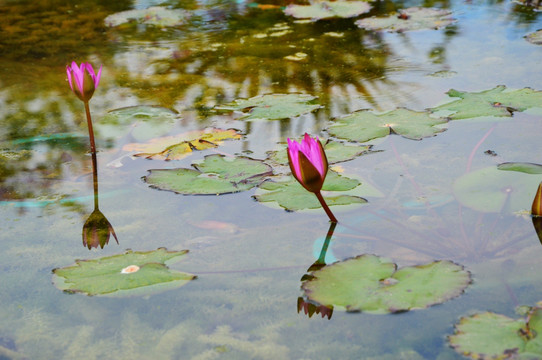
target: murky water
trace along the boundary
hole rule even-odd
[[[215,152],[264,159],[289,137],[298,137],[305,132],[325,137],[331,119],[368,108],[384,112],[400,106],[420,111],[446,101],[448,89],[476,92],[504,85],[511,89],[542,89],[541,47],[527,42],[523,36],[542,27],[538,12],[511,2],[378,2],[366,17],[412,6],[449,8],[458,21],[446,29],[395,33],[375,32],[357,28],[353,18],[305,22],[285,15],[280,8],[268,8],[240,1],[171,1],[166,4],[186,11],[188,16],[183,25],[161,28],[146,26],[105,27],[103,19],[114,12],[157,5],[158,1],[52,1],[42,2],[0,1],[0,142],[0,244],[0,359],[98,359],[461,359],[445,342],[459,318],[486,309],[513,317],[516,305],[532,305],[541,300],[539,263],[542,249],[530,218],[519,211],[482,214],[458,203],[451,186],[466,173],[508,161],[540,163],[541,115],[538,111],[516,112],[511,118],[451,121],[440,134],[417,142],[395,135],[371,142],[373,152],[339,164],[343,172],[371,186],[362,194],[370,203],[357,207],[332,207],[340,221],[328,251],[328,262],[370,253],[389,258],[402,267],[445,258],[462,264],[473,274],[474,282],[463,295],[436,307],[393,315],[373,315],[335,310],[331,319],[296,312],[302,277],[318,255],[329,225],[323,210],[289,212],[253,201],[254,190],[222,196],[186,196],[151,188],[141,179],[151,169],[189,167],[191,163]],[[122,253],[127,249],[146,251],[161,248],[190,251],[184,260],[170,267],[199,277],[180,288],[152,295],[117,298],[65,294],[52,284],[52,269],[72,265],[76,259],[93,259]],[[81,242],[82,227],[93,208],[93,185],[84,106],[69,90],[64,67],[73,60],[103,65],[102,79],[90,104],[96,128],[100,209],[115,229],[119,242],[89,251]],[[130,144],[209,127],[240,129],[244,138],[170,162],[131,157]],[[316,95],[323,109],[287,120],[245,121],[236,113],[215,111],[214,106],[262,94],[295,92]],[[109,110],[136,105],[159,105],[178,112],[171,124],[146,125],[140,122],[99,125]],[[509,191],[534,195],[537,189],[516,189],[511,182]],[[527,202],[520,208],[529,211],[531,203]]]

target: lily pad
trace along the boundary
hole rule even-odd
[[[489,312],[481,313],[462,318],[455,328],[455,334],[448,337],[449,344],[458,352],[465,356],[475,359],[542,359],[542,308],[535,307],[530,309],[523,318],[515,319],[502,315]]]
[[[333,164],[351,160],[370,151],[371,146],[365,145],[349,144],[330,140],[325,143],[324,148],[327,158],[329,164]],[[285,144],[278,150],[269,152],[266,161],[272,164],[284,165],[287,166],[289,161],[287,154],[287,145]]]
[[[508,162],[497,165],[498,170],[510,171],[514,171],[521,172],[529,174],[542,174],[542,165],[540,164],[521,162]]]
[[[291,4],[284,9],[285,14],[301,19],[309,19],[316,20],[332,18],[351,18],[367,12],[372,8],[366,1],[342,1],[329,1],[315,2],[309,5],[299,5]]]
[[[284,180],[263,182],[258,188],[254,197],[258,202],[276,204],[286,210],[291,211],[310,209],[316,209],[322,207],[314,194],[306,190],[292,177],[288,177]],[[328,206],[341,205],[364,204],[368,201],[360,197],[348,194],[341,194],[341,192],[345,192],[356,188],[361,185],[360,181],[342,176],[330,170],[326,177],[322,190],[323,195]]]
[[[54,269],[53,281],[56,287],[68,293],[81,293],[91,296],[99,295],[118,296],[145,295],[160,291],[179,287],[194,279],[194,275],[169,269],[166,265],[181,260],[182,256],[186,254],[189,250],[175,251],[167,251],[164,247],[153,251],[145,252],[136,252],[129,250],[124,254],[105,257],[93,260],[77,260],[75,265],[67,267]]]
[[[502,171],[495,167],[489,167],[474,171],[466,174],[456,180],[453,185],[453,190],[457,200],[463,205],[478,211],[485,212],[502,212],[511,213],[523,210],[530,209],[535,192],[542,178],[540,175],[533,175],[515,171]]]
[[[431,109],[435,112],[443,110],[454,113],[449,117],[454,120],[480,117],[485,116],[508,117],[512,116],[512,111],[523,111],[530,108],[542,107],[542,92],[527,88],[515,90],[509,90],[504,86],[500,85],[492,89],[475,93],[463,92],[452,89],[446,93],[452,98],[459,98],[456,100]]]
[[[542,45],[542,29],[541,29],[531,33],[525,35],[525,39],[529,42],[536,45]]]
[[[187,156],[194,151],[218,147],[224,140],[236,139],[240,139],[242,136],[238,130],[232,129],[222,130],[224,129],[211,128],[203,130],[193,131],[174,136],[163,137],[152,139],[146,143],[142,144],[134,143],[125,145],[122,150],[138,152],[133,156],[140,157],[144,157],[148,159],[171,160],[179,160]]]
[[[436,126],[447,122],[447,118],[433,118],[429,112],[419,112],[401,108],[383,114],[376,114],[368,110],[364,110],[358,111],[344,117],[335,119],[334,123],[327,129],[329,134],[338,138],[350,141],[365,142],[377,138],[385,137],[393,132],[409,139],[419,140],[425,137],[433,136],[446,129]]]
[[[407,311],[415,309],[420,309],[445,302],[462,294],[464,290],[471,282],[471,274],[461,266],[449,261],[437,261],[427,264],[407,267],[397,270],[397,265],[374,255],[365,254],[343,261],[334,263],[312,273],[313,279],[304,283],[302,288],[309,299],[323,305],[345,308],[349,312],[364,312],[378,314],[382,314]]]
[[[444,9],[412,7],[400,11],[399,13],[395,13],[387,17],[372,17],[359,20],[355,23],[358,27],[370,30],[385,30],[391,32],[400,32],[416,30],[423,30],[438,29],[449,25],[456,21],[451,16],[451,11]]]
[[[272,174],[272,170],[270,166],[260,161],[244,157],[228,158],[219,154],[207,155],[202,163],[191,164],[195,169],[180,168],[178,169],[163,169],[149,170],[149,175],[143,178],[152,187],[163,190],[167,190],[182,194],[201,195],[216,195],[239,192],[248,190],[258,185],[263,181],[264,177]]]
[[[168,133],[174,128],[175,124],[179,118],[179,114],[175,111],[170,109],[158,106],[139,105],[112,110],[107,113],[102,119],[95,124],[95,127],[100,133],[110,137],[120,137],[130,132],[133,137],[138,141],[145,141]]]
[[[127,10],[107,16],[104,21],[107,27],[115,27],[126,24],[139,24],[150,25],[158,27],[169,27],[183,25],[189,17],[190,13],[182,9],[169,9],[164,7],[156,6],[145,9]]]
[[[216,106],[215,109],[220,110],[242,111],[245,114],[240,119],[252,120],[259,119],[276,120],[295,117],[314,111],[322,107],[322,106],[316,103],[316,97],[311,95],[303,94],[268,94],[254,97],[247,99],[239,99],[224,105]]]

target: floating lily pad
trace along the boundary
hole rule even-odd
[[[309,113],[322,107],[322,106],[316,103],[316,97],[311,95],[303,94],[268,94],[246,99],[238,99],[229,104],[221,105],[214,108],[220,110],[242,111],[245,112],[241,119],[251,120],[260,119],[275,120],[289,118],[299,116],[303,114]]]
[[[484,116],[511,117],[513,111],[523,111],[530,108],[542,107],[542,92],[527,88],[515,90],[509,90],[504,86],[501,85],[489,90],[476,93],[463,92],[452,89],[446,93],[452,98],[460,98],[455,101],[441,105],[432,109],[434,112],[443,110],[454,113],[449,117],[454,120],[472,118]]]
[[[329,164],[333,164],[351,160],[361,155],[369,152],[371,147],[366,145],[348,144],[336,141],[330,141],[325,142],[324,148],[327,158]],[[266,161],[272,164],[284,165],[287,166],[289,162],[287,152],[287,145],[283,145],[279,150],[269,152]]]
[[[182,194],[203,195],[217,195],[237,192],[249,190],[262,182],[265,176],[271,175],[272,171],[271,167],[261,161],[244,157],[228,158],[219,154],[207,155],[202,163],[192,164],[195,169],[180,168],[178,169],[163,169],[149,170],[149,174],[143,179],[153,187],[158,189],[171,191]]]
[[[184,24],[189,17],[189,12],[182,9],[169,9],[164,7],[156,6],[145,9],[127,10],[107,16],[104,21],[107,27],[115,27],[126,24],[141,24],[150,25],[158,27],[167,27],[176,26]]]
[[[170,136],[152,139],[146,143],[142,144],[132,143],[124,146],[122,150],[138,152],[133,156],[140,157],[144,157],[148,159],[171,160],[179,160],[187,156],[194,151],[218,147],[224,140],[236,139],[240,139],[242,136],[238,130],[232,129],[225,130],[213,128],[203,130],[193,131],[174,136]]]
[[[75,265],[67,267],[54,269],[53,281],[56,287],[68,293],[83,293],[90,296],[101,295],[118,296],[145,295],[160,291],[179,287],[194,279],[194,275],[169,269],[166,265],[181,260],[182,256],[186,254],[189,250],[177,251],[167,251],[164,247],[153,251],[145,252],[136,252],[129,250],[124,254],[105,257],[93,260],[77,260]]]
[[[458,201],[465,206],[481,212],[502,212],[511,213],[527,209],[530,209],[535,192],[542,178],[540,175],[533,175],[515,171],[502,171],[495,167],[490,167],[471,172],[464,175],[456,180],[453,185],[453,191]]]
[[[462,294],[471,281],[470,273],[461,266],[449,261],[439,261],[422,265],[407,267],[397,270],[397,265],[374,255],[365,254],[357,257],[334,263],[312,273],[313,279],[304,283],[302,288],[309,299],[323,305],[344,308],[351,313],[360,311],[377,314],[382,314],[420,309],[445,302]]]
[[[440,132],[444,131],[444,129],[436,126],[447,122],[447,118],[440,118],[432,117],[429,112],[418,112],[407,109],[400,108],[383,114],[376,114],[367,110],[358,111],[344,117],[335,119],[334,123],[327,129],[328,133],[333,136],[350,141],[365,142],[377,138],[384,137],[393,132],[409,139],[419,140],[425,137],[433,136]]]
[[[258,202],[276,204],[286,210],[291,211],[320,208],[321,206],[315,195],[305,189],[292,177],[288,177],[284,180],[272,181],[263,182],[258,188],[254,197]],[[330,170],[327,175],[322,189],[324,198],[329,206],[342,205],[363,204],[368,201],[360,197],[348,194],[340,194],[354,189],[361,185],[360,181],[342,176]]]
[[[172,130],[179,117],[178,113],[170,109],[158,106],[139,105],[117,109],[109,111],[106,115],[95,124],[95,127],[100,133],[110,137],[119,137],[131,132],[131,134],[137,141],[144,141],[166,134]]]
[[[449,344],[458,352],[473,359],[542,359],[542,308],[535,307],[530,309],[523,318],[515,319],[502,315],[489,312],[482,313],[462,318],[455,328],[455,334],[448,337]]]
[[[521,172],[529,174],[542,174],[542,165],[540,164],[521,162],[509,162],[503,163],[498,165],[497,168],[500,170]]]
[[[541,29],[526,35],[525,38],[527,41],[533,44],[538,45],[542,45],[542,29]]]
[[[395,13],[387,17],[372,17],[359,20],[354,23],[359,27],[370,30],[385,30],[391,32],[400,32],[416,30],[423,30],[438,29],[449,25],[456,21],[451,16],[451,11],[443,9],[411,7],[400,11],[400,13]]]
[[[366,1],[338,1],[329,1],[315,2],[309,5],[299,5],[291,4],[284,9],[284,13],[293,17],[303,19],[309,19],[316,20],[332,18],[351,18],[367,12],[372,8]]]

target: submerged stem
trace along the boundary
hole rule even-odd
[[[324,209],[329,218],[332,222],[337,223],[338,221],[335,217],[334,215],[329,208],[324,199],[322,196],[320,191],[316,192],[315,193],[320,203]]]
[[[91,150],[92,153],[96,153],[96,148],[95,144],[94,135],[91,117],[90,112],[89,103],[88,101],[84,101],[85,108],[87,120],[89,134]]]

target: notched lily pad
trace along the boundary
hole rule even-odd
[[[332,18],[351,18],[367,12],[372,8],[366,1],[342,1],[329,1],[315,2],[309,5],[299,5],[291,4],[284,9],[285,14],[301,19],[309,19],[316,20]]]
[[[413,7],[402,10],[398,13],[394,13],[388,17],[372,17],[359,20],[355,23],[358,27],[370,30],[385,30],[391,32],[400,32],[416,30],[423,30],[438,29],[449,25],[456,21],[451,16],[451,11],[443,9],[427,8]]]
[[[336,141],[329,140],[324,144],[324,148],[327,158],[329,164],[334,164],[351,160],[357,157],[370,152],[371,146],[367,145],[348,144]],[[268,152],[268,156],[266,162],[283,166],[288,166],[287,144],[283,144],[279,150]]]
[[[239,139],[243,136],[238,130],[232,129],[225,130],[214,128],[209,129],[193,131],[174,136],[170,136],[152,139],[146,143],[142,144],[134,143],[125,145],[122,150],[129,151],[133,151],[138,152],[132,156],[140,157],[144,157],[148,159],[168,160],[179,160],[184,158],[194,151],[218,147],[224,140]]]
[[[190,13],[182,9],[169,9],[164,7],[156,6],[145,9],[127,10],[107,16],[104,21],[107,27],[116,27],[121,25],[138,24],[150,25],[158,27],[169,27],[183,25],[189,17]]]
[[[179,261],[189,250],[175,251],[167,251],[164,247],[153,251],[143,252],[136,252],[129,250],[124,254],[105,257],[93,260],[77,260],[75,265],[53,270],[53,282],[57,288],[69,293],[81,293],[91,296],[103,295],[114,296],[148,295],[156,292],[179,287],[196,278],[194,275],[169,269],[166,265]]]
[[[528,209],[530,209],[534,193],[542,179],[542,176],[518,171],[502,171],[495,167],[489,167],[474,171],[466,174],[456,180],[453,185],[453,191],[456,198],[463,205],[478,211],[485,212],[499,212],[512,213]]]
[[[266,181],[261,184],[253,197],[259,202],[275,204],[283,208],[288,211],[292,211],[321,208],[321,206],[315,195],[305,189],[292,177],[288,177],[285,179],[274,181]],[[322,193],[328,206],[362,204],[368,201],[357,195],[352,195],[352,190],[357,188],[362,184],[357,180],[342,176],[330,170],[327,175],[322,189]]]
[[[260,161],[244,157],[228,158],[219,154],[205,156],[204,162],[192,164],[195,169],[180,168],[178,169],[163,169],[149,170],[149,175],[143,178],[151,187],[163,190],[167,190],[182,194],[199,195],[216,195],[239,192],[248,190],[256,186],[262,182],[264,177],[272,174],[272,170],[270,166]]]
[[[514,111],[523,111],[531,108],[542,107],[542,92],[527,88],[515,90],[509,90],[504,86],[500,85],[492,89],[475,93],[463,92],[452,89],[447,92],[448,96],[452,98],[459,98],[456,100],[436,107],[430,110],[435,112],[442,111],[451,112],[450,119],[455,120],[473,118],[484,116],[510,117]]]
[[[313,279],[304,283],[302,288],[309,299],[323,305],[345,308],[349,312],[365,312],[377,314],[393,313],[425,308],[433,305],[442,303],[460,295],[471,282],[471,274],[461,266],[450,261],[437,261],[427,264],[405,267],[397,270],[397,265],[374,255],[364,254],[357,257],[334,263],[312,273]]]
[[[175,111],[170,109],[158,106],[138,105],[111,110],[95,124],[95,128],[101,133],[108,137],[119,137],[131,132],[131,134],[137,141],[145,141],[165,134],[171,131],[174,127],[176,122],[179,118],[179,114]]]
[[[447,118],[434,117],[428,112],[419,112],[403,108],[399,108],[383,114],[376,114],[368,110],[360,110],[344,117],[335,119],[334,123],[327,129],[329,134],[338,138],[350,141],[365,142],[377,138],[385,137],[391,133],[395,133],[409,139],[420,140],[425,137],[433,136],[446,129],[435,126],[447,123]]]
[[[316,97],[311,95],[303,94],[266,94],[247,99],[239,99],[224,105],[216,106],[215,109],[220,110],[240,111],[245,114],[239,119],[253,120],[258,119],[276,120],[295,117],[314,111],[323,107],[316,102]]]
[[[510,171],[514,171],[521,172],[529,174],[542,174],[542,165],[533,163],[521,162],[505,162],[507,163],[502,163],[497,166],[498,170]]]
[[[525,35],[525,39],[529,42],[536,45],[542,45],[542,29],[541,29],[531,33]]]
[[[455,333],[447,338],[450,346],[463,355],[475,359],[542,359],[542,309],[539,305],[528,310],[523,318],[515,319],[502,315],[489,312],[481,313],[467,317],[463,317],[455,327]]]

